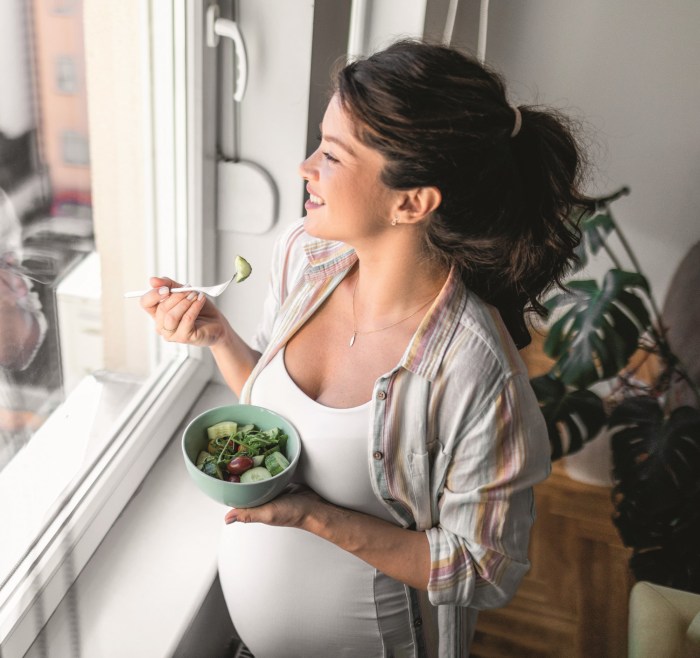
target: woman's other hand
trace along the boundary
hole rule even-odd
[[[182,287],[179,283],[167,277],[151,277],[149,283],[153,289],[142,296],[140,302],[142,307],[153,318],[157,333],[167,341],[209,347],[215,346],[225,333],[227,323],[214,304],[202,293],[193,292],[171,293],[171,288]]]
[[[276,498],[270,502],[254,508],[232,508],[225,516],[226,523],[240,522],[247,523],[263,523],[268,525],[301,528],[305,520],[316,507],[326,504],[324,500],[312,490],[306,487],[294,485],[292,489]]]
[[[389,576],[421,590],[427,589],[431,567],[430,549],[426,532],[406,529],[389,522],[370,515],[337,506],[325,500],[309,488],[301,485],[293,485],[287,492],[270,502],[255,508],[229,510],[225,517],[225,522],[262,523],[273,526],[282,526],[298,528],[312,533],[355,555]]]

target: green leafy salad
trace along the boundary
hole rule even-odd
[[[208,447],[206,451],[201,451],[196,460],[196,466],[206,474],[221,480],[245,483],[261,481],[279,474],[290,465],[286,455],[287,436],[279,427],[264,431],[251,424],[240,426],[232,421],[223,421],[207,428]]]

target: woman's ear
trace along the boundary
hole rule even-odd
[[[399,223],[413,224],[418,223],[425,219],[435,210],[440,206],[442,200],[441,191],[436,187],[432,186],[428,186],[402,191],[402,195],[396,216]]]

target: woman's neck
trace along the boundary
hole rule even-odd
[[[428,258],[418,245],[400,248],[395,244],[392,249],[384,249],[375,247],[368,249],[356,249],[358,263],[351,282],[355,299],[356,314],[371,323],[394,319],[404,313],[408,313],[435,298],[446,281],[448,269],[444,264]]]

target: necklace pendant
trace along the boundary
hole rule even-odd
[[[349,342],[349,347],[352,347],[354,344],[356,336],[357,335],[356,332],[353,332],[352,336]]]

